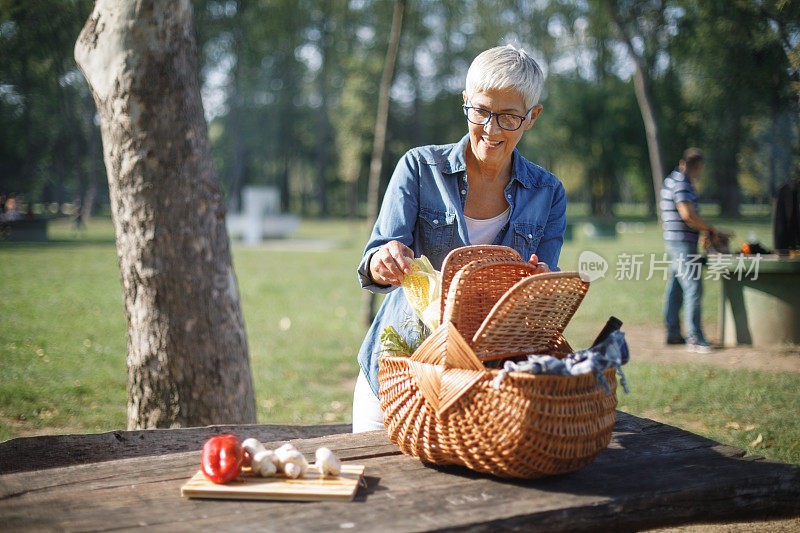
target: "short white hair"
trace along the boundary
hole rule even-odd
[[[537,62],[522,49],[517,49],[512,44],[489,49],[479,54],[470,65],[466,78],[466,92],[468,97],[477,92],[483,92],[489,90],[499,90],[511,88],[520,94],[527,109],[537,105],[543,86],[544,76]]]

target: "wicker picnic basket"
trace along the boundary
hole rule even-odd
[[[571,472],[586,466],[608,445],[617,413],[615,369],[604,371],[612,392],[606,395],[592,374],[580,376],[540,375],[511,372],[496,386],[493,382],[500,371],[486,367],[483,362],[534,353],[564,357],[573,351],[562,334],[589,287],[576,273],[560,272],[533,275],[533,267],[521,259],[513,249],[497,246],[468,246],[451,251],[442,265],[442,323],[409,358],[382,355],[379,361],[380,402],[389,437],[404,453],[434,464],[456,464],[501,477],[534,478]]]

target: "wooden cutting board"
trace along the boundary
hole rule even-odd
[[[365,469],[364,465],[343,464],[340,475],[335,477],[323,476],[315,465],[310,464],[304,478],[292,479],[282,474],[266,478],[253,475],[249,470],[243,471],[238,478],[226,484],[216,484],[209,481],[200,470],[180,489],[183,497],[196,498],[255,500],[273,500],[292,501],[351,500],[354,496]]]

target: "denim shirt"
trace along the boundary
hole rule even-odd
[[[378,395],[378,360],[380,348],[380,335],[385,327],[392,326],[402,335],[410,338],[409,319],[416,316],[398,287],[375,284],[369,273],[369,262],[373,254],[382,246],[392,240],[398,240],[413,250],[415,257],[425,254],[438,271],[444,259],[452,249],[469,244],[464,208],[468,190],[466,171],[465,149],[470,138],[467,134],[456,144],[418,147],[407,152],[398,163],[387,188],[377,220],[358,268],[358,276],[362,287],[376,293],[388,293],[367,333],[358,355],[358,361],[373,391]],[[525,159],[515,149],[512,154],[512,173],[504,192],[511,209],[508,220],[493,243],[512,247],[526,260],[534,253],[553,270],[558,270],[557,265],[566,226],[566,198],[563,186],[555,176]]]

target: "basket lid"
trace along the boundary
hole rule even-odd
[[[487,360],[534,353],[547,354],[563,352],[564,337],[563,332],[582,301],[590,284],[582,280],[577,272],[550,272],[524,278],[508,290],[493,307],[471,340],[472,348],[481,360]]]

